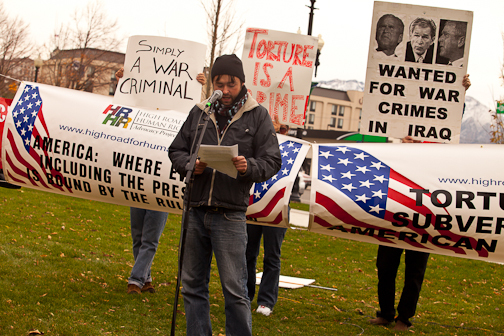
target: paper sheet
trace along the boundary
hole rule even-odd
[[[316,281],[313,279],[299,278],[295,277],[285,276],[280,275],[279,283],[279,287],[293,289],[301,288],[307,285],[309,285]],[[263,272],[259,272],[261,273],[256,273],[256,285],[260,284],[262,278]]]
[[[228,175],[233,178],[236,178],[237,174],[237,171],[231,159],[234,157],[238,156],[238,145],[236,144],[232,146],[203,145],[201,145],[198,154],[200,161],[207,163],[208,166]]]

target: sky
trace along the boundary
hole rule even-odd
[[[312,32],[314,36],[321,34],[325,44],[321,53],[317,76],[316,81],[337,79],[365,81],[374,0],[316,0]],[[503,62],[504,0],[419,0],[405,1],[398,0],[392,2],[408,4],[473,11],[473,23],[468,68],[472,85],[467,94],[475,98],[490,108],[495,109],[495,99],[504,99],[504,82],[501,78]],[[120,27],[117,37],[125,40],[121,52],[126,52],[127,38],[132,35],[152,35],[173,37],[207,44],[208,40],[206,20],[206,14],[200,0],[171,1],[167,0],[101,0],[110,19],[117,19]],[[310,0],[234,0],[235,21],[244,23],[244,29],[248,27],[262,28],[295,33],[300,27],[302,34],[307,34]],[[13,17],[18,16],[29,25],[31,37],[35,45],[47,43],[57,27],[70,21],[73,13],[88,3],[84,0],[2,0],[7,13]],[[242,50],[241,45],[236,54],[241,57]]]

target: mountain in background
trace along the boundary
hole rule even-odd
[[[462,125],[460,143],[473,144],[485,144],[490,143],[490,135],[491,115],[488,107],[482,104],[474,98],[466,95],[466,105],[464,115],[462,121]],[[343,80],[335,79],[328,81],[320,81],[317,86],[325,88],[343,91],[353,90],[358,91],[364,91],[364,83],[356,80]]]

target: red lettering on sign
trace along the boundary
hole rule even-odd
[[[293,76],[292,67],[289,67],[288,71],[286,73],[282,79],[278,86],[279,89],[283,88],[285,80],[288,78],[289,78],[290,91],[294,91],[293,80]]]
[[[249,28],[248,30],[247,28],[247,33],[254,33],[250,50],[248,58],[253,58],[256,43],[258,34],[268,34],[268,30],[262,29],[257,29]]]
[[[271,78],[269,74],[267,69],[269,68],[273,68],[273,65],[270,63],[265,63],[263,66],[263,70],[266,76],[266,80],[261,79],[260,84],[264,87],[270,87],[271,85]]]

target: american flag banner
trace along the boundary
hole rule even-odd
[[[21,186],[54,193],[115,204],[176,213],[182,213],[183,181],[172,169],[167,153],[168,148],[188,114],[170,110],[152,110],[112,104],[112,97],[36,83],[22,82],[8,111],[2,141],[2,162],[4,174],[7,182]]]
[[[282,166],[278,173],[265,182],[257,183],[252,186],[248,209],[246,215],[249,223],[275,226],[282,227],[289,227],[288,214],[288,207],[293,185],[303,162],[310,147],[308,142],[292,137],[278,134],[278,138],[280,151],[282,158]]]
[[[2,142],[2,138],[4,126],[8,111],[8,109],[12,102],[12,99],[0,98],[0,149],[2,148],[1,144]],[[2,168],[1,161],[1,149],[0,152],[0,168]]]
[[[71,192],[71,190],[65,187],[63,183],[55,184],[48,183],[48,179],[57,179],[63,181],[61,173],[48,166],[44,166],[41,157],[47,155],[47,151],[40,144],[42,139],[50,137],[44,117],[42,109],[43,105],[43,100],[40,94],[39,87],[34,84],[22,83],[19,88],[11,106],[13,123],[14,127],[6,129],[4,137],[4,143],[8,150],[5,156],[7,177],[15,184],[22,185],[37,186],[50,189],[57,189],[64,192]],[[35,149],[33,145],[36,138],[39,144]]]
[[[490,205],[490,200],[485,201],[482,193],[471,188],[482,189],[481,185],[473,184],[462,193],[456,185],[446,185],[447,181],[463,183],[470,180],[446,178],[460,169],[456,159],[458,146],[431,144],[365,144],[355,145],[313,144],[311,201],[309,230],[316,232],[350,239],[395,247],[467,258],[490,260],[501,260],[504,255],[499,244],[504,244],[499,235],[492,234],[490,221],[493,217],[476,218],[485,207],[493,206],[493,213],[497,216],[502,216],[504,212],[497,199]],[[443,152],[447,160],[454,159],[454,164],[447,163],[447,174],[443,169]],[[426,153],[440,165],[431,165],[425,159]],[[500,233],[500,217],[495,217],[496,233]],[[482,230],[478,223],[486,222],[489,230]],[[455,155],[446,153],[448,148],[455,151]],[[474,211],[478,204],[481,208],[479,213]]]

